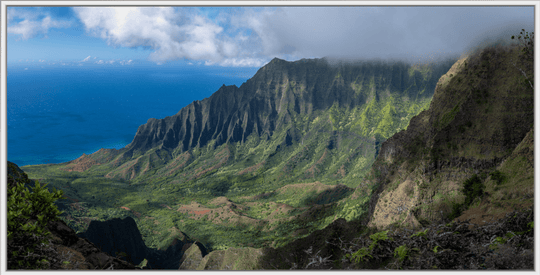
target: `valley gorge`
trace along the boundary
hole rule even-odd
[[[400,261],[390,255],[366,261],[359,251],[378,241],[394,250],[398,247],[397,241],[425,229],[426,238],[440,238],[434,227],[443,225],[458,233],[459,221],[469,220],[469,237],[479,236],[475,228],[496,221],[519,217],[512,232],[522,232],[513,242],[522,242],[532,234],[527,228],[532,214],[513,213],[534,206],[534,90],[527,86],[518,66],[532,76],[533,62],[523,58],[520,47],[495,45],[480,49],[470,55],[423,65],[412,65],[401,62],[368,61],[348,62],[323,59],[303,59],[295,62],[273,59],[240,87],[223,85],[212,96],[189,104],[174,115],[160,119],[151,118],[137,129],[133,141],[123,149],[103,149],[66,163],[20,167],[30,178],[64,191],[65,198],[57,201],[63,223],[77,233],[77,238],[91,242],[113,257],[124,266],[151,269],[214,269],[223,270],[315,268],[362,269],[412,267],[451,269],[465,266],[461,260],[451,263],[433,245],[433,263],[425,263],[411,256]],[[520,243],[518,263],[530,261],[531,248]],[[497,268],[496,257],[485,262],[469,264],[468,268]],[[373,234],[370,242],[354,243],[361,234]],[[485,256],[492,252],[472,249],[466,253]],[[377,234],[393,229],[392,241]],[[441,250],[451,253],[456,251],[443,246],[443,239],[437,239]]]

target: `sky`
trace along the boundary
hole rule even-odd
[[[128,66],[143,63],[159,65],[169,64],[232,67],[260,67],[276,57],[291,61],[306,58],[331,57],[349,59],[402,59],[415,62],[421,62],[441,56],[463,54],[473,45],[490,38],[501,36],[507,38],[523,29],[534,31],[534,7],[456,6],[387,7],[383,6],[355,7],[120,7],[99,6],[95,7],[7,7],[7,65],[19,64],[96,66],[101,65]]]

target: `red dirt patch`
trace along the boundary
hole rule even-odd
[[[266,160],[263,161],[253,166],[251,166],[237,173],[237,175],[242,175],[248,173],[252,173],[256,171],[263,166],[266,162]]]
[[[83,172],[87,170],[92,167],[92,166],[102,164],[97,162],[91,158],[87,155],[83,153],[82,156],[70,162],[63,168],[59,169],[64,170],[70,172],[75,171],[79,172]]]
[[[320,159],[316,162],[317,165],[320,164],[324,163],[323,162],[323,161],[327,155],[328,150],[325,148],[325,150],[323,154]]]
[[[189,212],[190,214],[203,215],[211,211],[212,210],[202,210],[200,211],[192,210]]]
[[[257,220],[237,212],[237,211],[246,208],[241,205],[237,205],[231,202],[227,202],[219,207],[217,208],[208,208],[198,203],[193,201],[188,205],[180,205],[177,211],[188,214],[190,219],[201,220],[205,215],[209,222],[220,224],[226,222],[230,222],[240,224],[256,224],[265,223],[265,221]],[[227,200],[224,196],[223,200]]]
[[[130,180],[131,180],[137,176],[137,173],[141,172],[140,171],[139,167],[142,163],[142,161],[141,160],[142,156],[140,156],[134,160],[129,161],[123,164],[119,167],[105,175],[106,178],[110,178],[119,177],[123,179]]]
[[[229,199],[224,196],[219,196],[221,197],[217,197],[209,202],[209,204],[214,205],[216,206],[225,204],[232,203]]]
[[[185,152],[174,159],[174,161],[169,164],[165,167],[165,170],[169,170],[167,174],[168,175],[170,176],[171,175],[179,170],[184,167],[191,158],[192,155],[188,152]]]
[[[218,163],[210,167],[209,166],[213,163],[211,162],[210,162],[205,166],[200,167],[194,171],[195,174],[191,176],[192,177],[188,180],[195,179],[196,179],[200,177],[208,172],[212,171],[221,167],[227,162],[230,156],[230,152],[228,148],[227,147],[215,155],[214,162],[218,160]],[[205,169],[204,170],[205,167],[209,167]]]
[[[344,163],[339,169],[336,174],[336,176],[340,176],[341,178],[345,177],[346,173],[345,168],[344,170],[345,166]]]

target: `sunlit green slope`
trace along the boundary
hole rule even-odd
[[[366,194],[353,193],[375,160],[382,142],[397,132],[407,128],[410,119],[429,106],[436,83],[456,60],[449,60],[433,65],[413,66],[402,63],[366,62],[330,64],[323,59],[290,62],[274,59],[240,87],[223,85],[213,96],[188,105],[177,114],[160,120],[152,119],[140,127],[132,143],[121,150],[105,149],[64,164],[21,167],[32,178],[40,178],[50,186],[63,189],[68,197],[61,205],[67,213],[62,217],[79,231],[84,231],[90,220],[129,216],[134,217],[149,247],[165,247],[182,231],[213,249],[228,247],[281,245],[325,226],[340,216],[351,220],[364,212],[357,204],[369,200]]]

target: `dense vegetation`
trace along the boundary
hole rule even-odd
[[[130,159],[120,150],[101,150],[96,153],[66,164],[29,166],[22,168],[33,178],[40,178],[51,186],[64,190],[67,198],[59,202],[63,214],[62,219],[79,232],[84,232],[91,220],[104,220],[129,216],[135,219],[147,245],[154,248],[165,248],[175,236],[176,230],[184,232],[212,249],[221,249],[229,247],[253,247],[280,246],[325,226],[340,217],[350,220],[358,217],[366,211],[361,205],[368,201],[367,193],[350,200],[351,195],[369,169],[382,142],[396,132],[406,128],[411,118],[429,106],[431,91],[439,76],[449,68],[454,60],[448,60],[439,64],[412,66],[402,63],[369,62],[354,64],[345,63],[331,66],[321,61],[314,61],[290,63],[276,60],[246,83],[247,87],[257,87],[257,81],[272,81],[268,89],[257,93],[276,93],[301,98],[281,106],[288,109],[276,118],[278,124],[272,134],[254,132],[242,141],[218,144],[216,140],[183,152],[175,149],[172,156],[162,148],[154,148],[141,155],[134,154]],[[307,98],[309,89],[322,90],[327,89],[333,94],[340,88],[365,104],[354,105],[337,100],[325,109],[302,109],[302,98]],[[310,75],[302,76],[302,70],[307,70],[317,66],[330,75],[321,75],[321,80]],[[286,70],[289,75],[284,78],[275,78],[276,70]],[[216,204],[213,200],[221,196],[227,197],[228,203]]]

